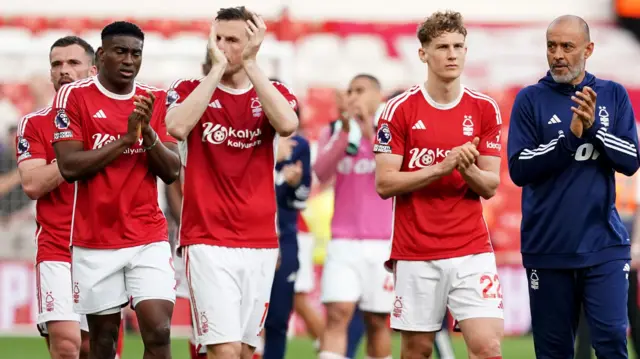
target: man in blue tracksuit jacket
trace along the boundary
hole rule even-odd
[[[297,272],[299,268],[298,256],[297,225],[299,211],[305,208],[311,185],[310,147],[308,141],[303,137],[297,134],[283,141],[291,141],[292,146],[291,153],[276,164],[276,193],[278,209],[278,219],[280,254],[280,264],[275,274],[271,294],[269,309],[265,323],[265,342],[263,359],[283,359],[285,356],[289,318],[293,308],[294,286]]]
[[[627,358],[627,301],[630,248],[629,236],[615,208],[615,171],[631,176],[640,167],[635,117],[626,91],[620,84],[600,79],[585,71],[585,64],[593,49],[588,26],[584,20],[574,16],[564,16],[555,20],[547,29],[547,54],[550,72],[536,84],[526,87],[516,97],[511,116],[508,139],[509,172],[514,183],[522,188],[521,251],[529,282],[530,306],[536,357],[540,359],[573,359],[575,334],[580,309],[583,304],[592,336],[592,343],[598,358],[610,359]]]

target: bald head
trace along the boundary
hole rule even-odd
[[[584,77],[585,73],[586,61],[592,54],[594,46],[590,39],[590,33],[588,24],[582,18],[572,15],[564,15],[554,20],[549,26],[546,33],[547,53],[547,58],[551,74],[556,82],[577,85]]]
[[[554,30],[561,30],[563,29],[576,31],[580,32],[583,36],[583,40],[587,42],[591,42],[590,35],[590,31],[589,26],[586,21],[582,18],[578,16],[574,15],[564,15],[559,17],[552,21],[547,30],[547,33]]]

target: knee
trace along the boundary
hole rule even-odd
[[[390,333],[390,328],[388,327],[387,318],[387,314],[365,314],[365,320],[368,330],[374,332],[389,331]]]
[[[622,348],[626,350],[627,346],[627,330],[626,325],[624,326],[612,327],[605,330],[594,330],[591,335],[591,340],[596,351],[596,352],[617,351]]]
[[[418,340],[421,338],[414,338],[410,340],[403,340],[402,355],[402,359],[418,359],[431,358],[433,351],[433,343],[428,340]]]
[[[225,344],[208,345],[207,350],[208,354],[218,359],[240,359],[242,352],[242,347],[241,343],[223,343]]]
[[[156,347],[154,348],[163,347],[170,345],[170,326],[166,325],[160,325],[144,331],[144,333],[141,333],[143,341],[145,347],[149,348]]]
[[[90,352],[98,358],[107,358],[115,356],[119,332],[119,327],[115,326],[111,326],[98,330],[94,329],[90,334]]]
[[[347,327],[352,315],[352,311],[347,308],[343,306],[335,305],[328,305],[326,313],[326,323],[327,329],[336,329],[340,328],[346,330]]]
[[[266,320],[264,325],[267,335],[272,334],[286,334],[288,329],[288,317],[282,316],[279,317],[275,315],[271,315],[271,313],[269,313]]]
[[[57,338],[51,342],[51,351],[52,357],[56,358],[65,359],[75,359],[79,357],[80,349],[80,338],[65,337],[67,338]]]
[[[501,344],[499,339],[495,338],[471,343],[468,344],[468,349],[472,357],[477,358],[489,358],[499,356],[501,352]]]

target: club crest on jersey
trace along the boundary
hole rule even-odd
[[[380,145],[388,145],[391,141],[392,137],[391,132],[387,124],[382,124],[379,129],[377,133],[377,139]]]
[[[172,89],[167,92],[166,101],[165,105],[168,106],[169,106],[176,102],[180,97],[178,93],[174,90]]]
[[[68,128],[70,124],[70,121],[68,117],[63,109],[59,109],[55,118],[55,125],[57,129],[63,130]]]
[[[474,129],[474,125],[472,120],[472,116],[468,115],[465,115],[464,118],[463,125],[462,123],[463,129],[463,135],[466,136],[473,136]]]
[[[27,139],[20,137],[17,144],[17,153],[20,155],[29,151],[30,147],[30,145]]]

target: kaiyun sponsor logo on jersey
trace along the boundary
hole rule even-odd
[[[204,130],[202,136],[202,141],[211,143],[216,145],[226,143],[227,146],[243,149],[254,147],[260,145],[262,142],[260,138],[262,133],[259,128],[254,130],[244,129],[236,129],[232,127],[226,127],[219,124],[214,124],[210,122],[203,123]]]
[[[91,136],[94,141],[92,149],[94,150],[101,148],[109,143],[114,142],[122,136],[118,135],[116,136],[108,134],[97,133]],[[135,154],[145,152],[145,148],[142,148],[143,138],[138,138],[137,142],[140,147],[138,148],[128,148],[122,153],[127,154]]]

